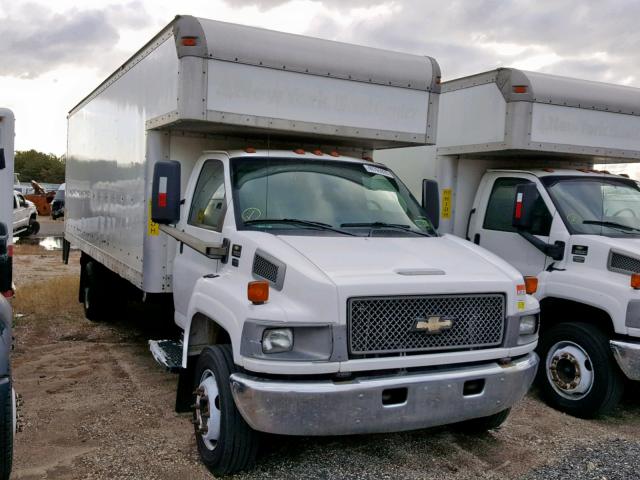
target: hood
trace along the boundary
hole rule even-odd
[[[428,292],[440,291],[454,293],[461,288],[465,291],[509,291],[514,289],[514,283],[521,283],[522,277],[513,267],[483,249],[463,240],[448,235],[440,237],[350,237],[287,236],[283,235],[279,238],[304,256],[338,286],[362,285],[367,294],[373,294],[379,286],[386,288],[393,286],[403,287],[406,294],[425,293],[425,285],[430,284]]]

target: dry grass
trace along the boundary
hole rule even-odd
[[[82,314],[82,307],[78,301],[79,276],[75,275],[66,275],[46,279],[21,286],[18,290],[13,302],[14,312],[20,314],[33,315],[43,318],[48,318],[62,314],[72,314],[70,315]]]

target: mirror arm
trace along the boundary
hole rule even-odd
[[[529,232],[519,229],[518,232],[522,237],[530,243],[537,249],[547,256],[551,257],[554,260],[559,261],[563,259],[564,255],[564,249],[565,245],[564,242],[557,241],[552,245],[550,245]]]
[[[206,243],[196,237],[171,226],[159,224],[159,229],[166,234],[185,244],[197,252],[202,254],[211,259],[217,259],[225,263],[227,262],[229,249],[229,240],[224,238],[222,245]]]

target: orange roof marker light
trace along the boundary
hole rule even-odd
[[[511,88],[513,89],[513,93],[519,94],[523,94],[528,93],[528,86],[524,85],[515,85]]]
[[[190,36],[185,36],[181,38],[181,42],[183,46],[197,46],[197,43],[198,37]]]
[[[339,157],[340,155],[340,153],[336,151],[331,151],[329,154],[330,156],[335,157]]]
[[[305,150],[301,148],[299,148],[294,150],[294,153],[299,154],[305,154]]]
[[[245,153],[256,153],[256,149],[253,147],[249,147],[251,146],[244,148]]]
[[[324,154],[321,149],[317,149],[313,151],[313,154],[317,156],[322,156]]]

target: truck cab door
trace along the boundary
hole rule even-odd
[[[472,218],[469,230],[469,238],[477,244],[491,251],[508,262],[516,268],[524,275],[536,275],[544,270],[547,256],[521,236],[512,225],[513,212],[517,185],[525,183],[531,183],[532,179],[516,173],[487,173],[480,187],[475,203],[476,212]],[[548,244],[552,220],[552,216],[542,196],[535,206],[535,224],[531,233]]]
[[[211,159],[204,162],[198,174],[197,182],[193,186],[193,177],[190,181],[179,227],[187,233],[196,237],[206,243],[219,244],[223,242],[222,228],[227,206],[226,200],[225,169],[224,164],[221,160]],[[196,281],[206,275],[215,275],[221,266],[220,260],[210,258],[184,244],[178,242],[173,268],[173,289],[177,323],[181,324],[180,320],[186,318],[189,304]]]

